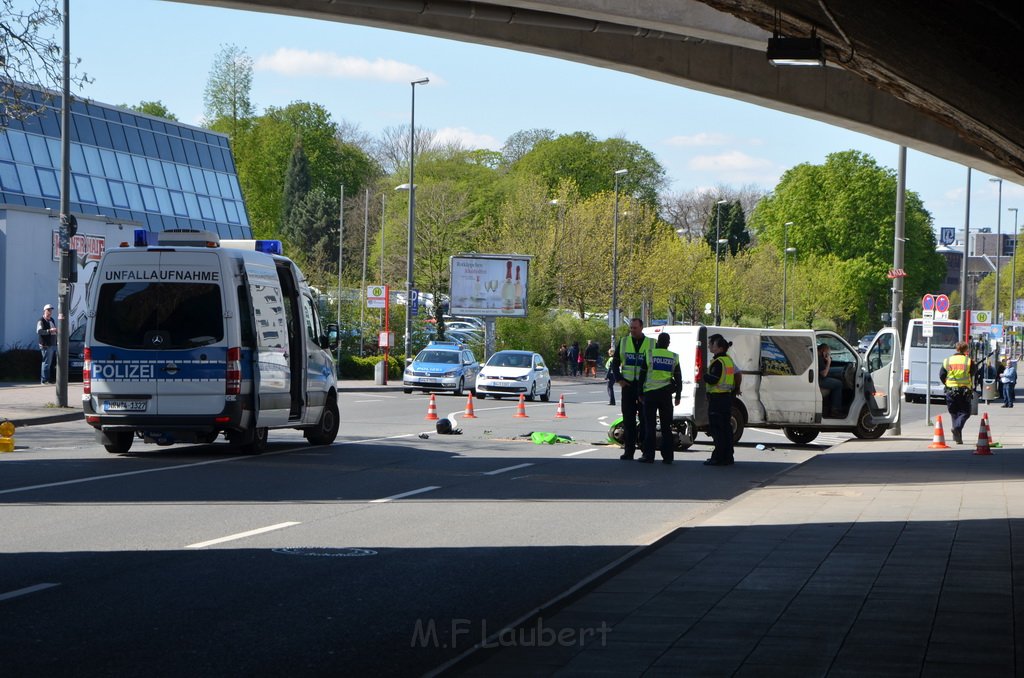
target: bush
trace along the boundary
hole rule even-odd
[[[366,380],[374,380],[375,365],[383,360],[383,355],[360,357],[355,355],[343,354],[337,366],[339,379]],[[389,380],[402,378],[401,358],[397,358],[393,355],[389,355],[387,372]]]
[[[585,348],[588,340],[593,339],[598,342],[601,356],[600,365],[607,355],[610,339],[610,330],[605,320],[597,319],[582,320],[569,313],[557,313],[540,309],[531,309],[526,319],[498,318],[496,350],[509,349],[531,350],[541,354],[551,370],[558,365],[557,348],[563,343],[570,347],[574,341],[579,341],[581,350]]]
[[[9,381],[25,381],[38,382],[39,378],[41,362],[40,351],[36,348],[29,348],[16,344],[0,353],[0,380]]]

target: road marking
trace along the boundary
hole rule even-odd
[[[195,549],[244,538],[301,524],[301,522],[285,522],[265,527],[255,529],[215,539],[189,545],[185,547]]]
[[[369,403],[380,402],[380,399],[368,399],[366,400],[358,400],[352,402],[354,403]]]
[[[403,498],[415,495],[432,491],[441,488],[441,486],[428,486],[422,488],[399,494],[383,498],[372,500],[368,503],[384,503]]]
[[[0,594],[0,601],[4,601],[33,593],[61,585],[58,583],[41,583],[35,585],[12,591],[6,593]]]
[[[597,448],[591,448],[573,452],[562,455],[564,457],[572,457],[584,454],[591,452],[596,451]]]
[[[196,467],[245,459],[255,459],[252,455],[229,457],[173,466],[169,466],[88,477],[64,481],[0,490],[0,495],[50,488],[116,478]],[[401,434],[360,440],[336,442],[332,445],[344,445],[357,444],[410,437],[415,434]],[[308,444],[265,453],[258,457],[263,458],[289,453],[298,450],[308,449]]]
[[[524,463],[487,472],[483,472],[482,475],[492,476],[511,471],[519,469],[528,467],[534,465],[533,463]]]

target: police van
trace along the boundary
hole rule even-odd
[[[324,334],[312,295],[299,268],[281,254],[280,241],[221,241],[216,234],[203,231],[168,231],[157,234],[137,230],[134,244],[108,250],[100,260],[89,290],[83,372],[83,408],[87,422],[96,429],[98,439],[110,453],[127,453],[135,440],[161,445],[212,442],[221,434],[240,451],[256,453],[265,449],[269,429],[293,428],[302,430],[307,440],[314,445],[331,444],[339,433],[338,381],[330,351],[337,343],[337,325],[330,324]],[[148,242],[156,234],[155,246]]]
[[[671,335],[669,349],[679,356],[683,385],[681,403],[673,409],[678,448],[685,449],[691,445],[697,433],[708,431],[706,385],[702,377],[713,356],[707,348],[708,337],[718,333],[733,344],[728,352],[742,376],[740,394],[734,401],[731,420],[734,440],[739,441],[745,427],[779,428],[790,441],[799,444],[811,443],[823,430],[849,432],[860,438],[878,438],[897,420],[900,404],[901,354],[898,335],[892,328],[884,328],[875,337],[863,355],[839,335],[829,331],[693,326],[657,326],[645,328],[645,334],[655,340],[660,333]],[[842,382],[842,408],[826,417],[822,409],[826,397],[819,385],[817,347],[822,342],[831,348],[832,368],[829,374]]]

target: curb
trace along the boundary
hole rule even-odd
[[[25,426],[42,425],[55,423],[59,423],[84,419],[84,412],[78,411],[49,415],[38,417],[34,416],[12,417],[7,418],[16,426]]]

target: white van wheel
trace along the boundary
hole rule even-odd
[[[745,424],[743,412],[737,405],[733,404],[731,408],[731,413],[730,422],[733,433],[733,440],[734,444],[739,442],[742,436],[744,430]]]
[[[113,432],[105,434],[110,442],[104,444],[104,448],[110,453],[115,454],[124,454],[128,453],[132,445],[134,438],[134,433],[130,431],[125,432]]]
[[[784,427],[783,432],[788,440],[796,444],[801,445],[805,445],[811,442],[818,436],[819,432],[817,429],[809,428],[798,428]]]
[[[853,433],[857,438],[864,439],[876,439],[881,437],[887,428],[886,424],[879,424],[872,426],[870,422],[871,418],[870,412],[865,405],[858,416],[856,424]]]
[[[304,436],[310,444],[317,445],[328,445],[334,442],[337,436],[340,425],[340,419],[336,400],[332,397],[327,402],[324,407],[319,420],[315,428],[307,429],[304,432]]]

